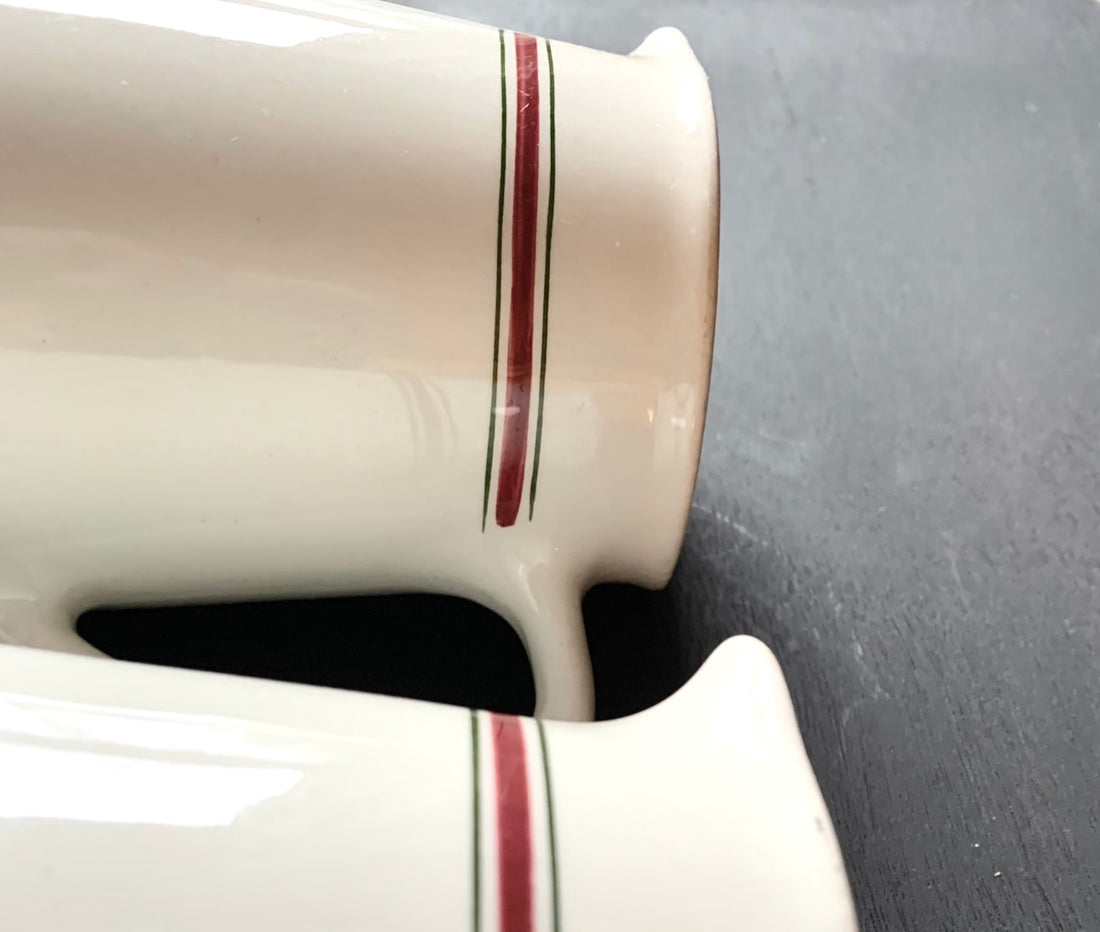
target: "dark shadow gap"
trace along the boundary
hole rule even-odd
[[[687,679],[680,667],[681,650],[678,641],[681,626],[677,621],[675,607],[667,590],[655,592],[628,585],[601,585],[592,589],[585,598],[583,606],[588,643],[593,663],[597,720],[613,719],[642,711],[669,697]]]
[[[478,604],[453,597],[430,595],[392,595],[333,599],[319,599],[89,611],[78,620],[78,632],[94,646],[117,659],[355,690],[525,715],[533,714],[534,686],[529,663],[520,638],[502,618]],[[677,626],[667,592],[654,593],[629,586],[596,586],[585,599],[584,611],[595,676],[597,719],[609,719],[640,711],[669,696],[685,679],[678,665]]]
[[[452,597],[421,595],[388,596],[89,611],[79,619],[77,632],[94,646],[117,659],[334,687],[528,715],[534,710],[534,687],[530,667],[521,640],[503,619],[477,604]]]

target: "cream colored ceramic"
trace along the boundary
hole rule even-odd
[[[854,932],[856,926],[838,846],[806,756],[778,666],[762,643],[738,637],[722,645],[687,686],[665,703],[632,718],[593,725],[531,720],[397,699],[13,648],[0,648],[0,891],[6,928],[28,931],[209,932],[363,932],[668,932],[672,930],[732,930],[736,932]]]
[[[541,714],[572,719],[591,714],[591,679],[578,606],[584,588],[604,579],[661,587],[677,559],[694,481],[707,392],[715,293],[717,190],[715,130],[705,76],[679,32],[659,29],[631,57],[606,54],[376,3],[197,0],[0,0],[0,640],[85,651],[72,620],[90,606],[405,590],[453,593],[483,602],[515,623],[532,657]]]

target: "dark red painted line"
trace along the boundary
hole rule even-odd
[[[527,765],[522,722],[518,717],[494,714],[490,715],[495,767],[500,923],[500,932],[533,932],[533,889],[531,832]]]
[[[516,131],[512,231],[512,275],[505,403],[502,430],[502,450],[497,492],[496,517],[499,526],[514,526],[522,500],[530,415],[533,360],[534,301],[539,191],[539,101],[538,42],[531,36],[516,34]]]

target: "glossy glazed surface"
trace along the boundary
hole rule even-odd
[[[14,928],[48,932],[74,929],[162,930],[450,930],[463,931],[736,929],[745,932],[854,932],[852,910],[835,836],[805,755],[778,664],[760,641],[738,637],[722,645],[691,682],[668,701],[638,716],[594,725],[546,722],[375,696],[6,647],[0,649],[0,880],[7,922]]]
[[[421,589],[479,599],[515,623],[532,657],[541,713],[571,719],[591,715],[591,680],[578,607],[582,591],[597,580],[663,585],[676,561],[694,481],[709,377],[717,231],[716,145],[707,81],[679,32],[661,29],[627,58],[376,4],[10,0],[0,3],[0,186],[0,622],[0,640],[87,650],[71,631],[74,615],[91,606]]]

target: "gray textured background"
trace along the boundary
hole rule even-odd
[[[1100,670],[1100,6],[1091,0],[649,2],[642,0],[417,0],[413,5],[611,50],[627,51],[659,24],[682,27],[711,77],[721,139],[723,199],[720,308],[710,415],[696,501],[680,569],[660,609],[674,633],[660,647],[683,680],[726,634],[749,631],[772,645],[787,672],[810,753],[844,846],[864,930],[1100,930]],[[596,594],[595,610],[610,608],[616,596]]]
[[[416,0],[416,6],[611,50],[628,51],[657,25],[680,25],[711,76],[722,146],[723,221],[719,318],[709,419],[695,504],[678,573],[663,594],[602,586],[584,603],[602,718],[640,709],[669,694],[728,635],[748,631],[772,645],[786,672],[809,751],[845,852],[864,932],[1098,932],[1100,928],[1100,635],[1100,5],[1090,0],[714,0]],[[88,638],[115,655],[530,712],[532,687],[518,640],[499,620],[468,604],[424,596],[98,614],[80,622]]]

